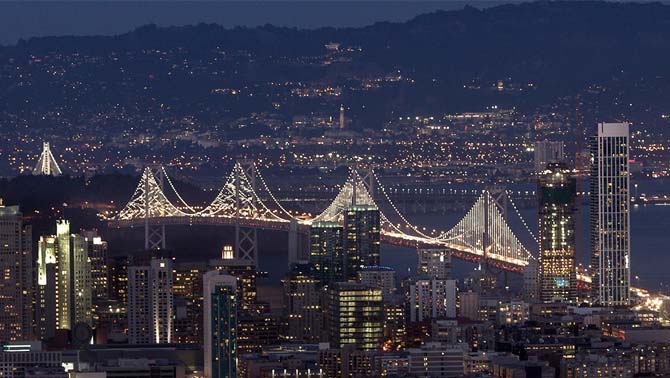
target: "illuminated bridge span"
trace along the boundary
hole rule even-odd
[[[127,205],[114,217],[109,222],[110,227],[145,227],[145,249],[165,249],[165,225],[229,225],[235,227],[235,253],[237,258],[257,263],[257,229],[285,230],[289,232],[289,261],[307,258],[305,250],[308,244],[305,240],[312,222],[319,221],[342,222],[344,210],[351,205],[371,205],[380,209],[382,242],[396,245],[431,248],[448,248],[454,257],[476,262],[483,262],[505,270],[521,271],[533,257],[506,223],[506,202],[509,198],[505,191],[483,191],[468,212],[457,224],[447,231],[428,231],[410,223],[391,201],[374,172],[352,169],[348,178],[335,198],[325,210],[314,217],[303,216],[299,217],[286,210],[271,192],[253,162],[241,161],[236,164],[215,199],[205,208],[191,207],[179,194],[162,167],[145,169],[138,186]],[[169,188],[177,199],[172,203],[164,193]],[[381,212],[382,208],[389,210],[387,214]]]

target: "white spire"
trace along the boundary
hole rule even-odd
[[[43,142],[43,150],[41,154],[33,171],[33,175],[47,175],[58,176],[62,174],[62,172],[57,163],[52,153],[48,142]]]

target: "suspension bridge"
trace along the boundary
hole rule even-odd
[[[288,231],[289,262],[307,258],[309,228],[312,223],[321,221],[342,222],[344,210],[351,205],[371,205],[380,210],[380,233],[382,243],[412,247],[443,248],[450,250],[453,257],[486,264],[506,271],[522,271],[533,256],[507,224],[507,202],[512,200],[504,190],[483,190],[468,212],[449,230],[438,232],[429,232],[409,222],[393,203],[373,171],[352,168],[349,176],[334,199],[327,208],[315,216],[298,216],[288,211],[272,193],[255,164],[250,161],[238,161],[215,198],[208,206],[199,208],[189,205],[179,194],[162,166],[145,168],[138,185],[130,200],[120,212],[108,221],[110,227],[122,228],[131,227],[143,227],[145,235],[145,249],[165,249],[165,225],[207,225],[235,227],[235,257],[256,264],[257,260],[257,230],[279,230]],[[532,237],[536,239],[512,202],[515,213]],[[166,195],[166,190],[171,190],[172,202]]]

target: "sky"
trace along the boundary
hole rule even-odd
[[[513,1],[495,0],[390,1],[307,0],[299,1],[196,1],[187,2],[177,1],[152,1],[138,2],[89,0],[77,2],[69,1],[15,2],[0,1],[0,44],[5,45],[15,44],[18,40],[38,36],[79,35],[109,35],[125,33],[139,26],[153,23],[162,26],[196,24],[202,22],[220,24],[227,27],[262,25],[268,23],[280,26],[311,28],[323,26],[364,26],[380,21],[405,21],[417,15],[438,10],[461,9],[466,3],[478,7],[487,7]]]

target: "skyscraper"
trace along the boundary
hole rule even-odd
[[[451,278],[451,253],[446,249],[433,249],[419,248],[417,250],[418,260],[417,273],[421,275],[426,275],[435,279],[447,280]]]
[[[333,282],[341,281],[343,278],[344,265],[343,244],[343,227],[335,222],[314,222],[310,228],[310,254],[309,258],[315,269],[315,275],[323,285],[327,285]]]
[[[538,182],[539,204],[538,208],[539,232],[539,243],[540,299],[545,302],[576,302],[575,233],[576,188],[576,180],[565,164],[556,162],[548,164],[545,170],[541,172]]]
[[[91,273],[91,262],[88,255],[88,251],[89,244],[86,238],[81,235],[71,235],[71,268],[72,292],[70,296],[73,311],[71,323],[72,327],[78,323],[85,323],[92,327],[92,289],[93,287]]]
[[[593,250],[591,268],[593,275],[593,300],[604,306],[628,306],[630,301],[630,234],[629,225],[630,221],[629,164],[629,125],[625,123],[599,123],[597,135],[591,140],[592,167],[591,178],[591,237]]]
[[[25,340],[31,338],[32,318],[32,295],[34,291],[33,281],[32,241],[30,226],[24,226],[22,214],[17,206],[4,206],[0,199],[0,270],[4,273],[0,283],[0,339],[0,343],[19,340]]]
[[[413,322],[419,322],[426,319],[447,318],[456,318],[456,284],[455,280],[439,280],[426,277],[420,277],[412,280],[409,285],[409,307],[410,313],[409,320]]]
[[[283,280],[286,314],[288,326],[284,333],[289,340],[294,341],[319,341],[321,337],[321,333],[323,326],[323,314],[321,300],[321,285],[318,279],[314,278],[314,267],[310,264],[295,264]]]
[[[345,272],[344,277],[347,279],[355,279],[359,270],[365,266],[378,266],[380,263],[380,212],[375,206],[367,205],[353,205],[344,210],[344,241],[345,261],[344,268]]]
[[[536,141],[534,147],[534,152],[535,172],[538,173],[543,172],[548,163],[562,161],[564,157],[564,145],[562,141],[553,141],[543,140],[541,141]]]
[[[173,279],[172,260],[153,258],[149,265],[128,267],[128,336],[130,344],[156,344],[172,342],[173,326],[173,295],[172,291]]]
[[[107,249],[108,249],[107,242],[102,240],[102,239],[95,230],[82,231],[82,235],[85,239],[87,243],[88,257],[90,259],[92,288],[92,295],[94,299],[107,299],[109,290],[108,284],[109,282],[108,272]]]
[[[329,286],[326,316],[327,316],[327,325],[331,347],[338,349],[345,348],[348,344],[359,350],[376,350],[383,335],[383,305],[381,289],[371,288],[359,283],[341,282]]]
[[[206,272],[203,278],[203,296],[204,302],[203,311],[204,325],[204,364],[205,378],[237,377],[237,371],[237,297],[236,293],[237,287],[237,278],[218,270]]]

